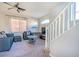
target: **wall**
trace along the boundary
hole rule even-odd
[[[41,28],[44,27],[45,27],[50,23],[50,19],[48,14],[47,16],[42,17],[39,21],[39,30],[41,33]],[[41,24],[42,20],[43,21],[47,19],[49,19],[49,23],[45,24]]]
[[[39,20],[30,18],[28,19],[27,20],[28,24],[27,22],[28,30],[29,30],[33,32],[38,32],[38,21]],[[36,23],[37,23],[37,24],[36,25]]]
[[[47,27],[56,17],[61,11],[62,9],[63,11],[63,8],[69,3],[67,2],[68,3],[64,2],[63,3],[59,3],[58,6],[55,7],[55,9],[52,8],[49,13],[45,16],[41,17],[39,22],[41,22],[46,19],[49,19],[49,24],[46,24],[44,25],[45,24],[41,25],[40,23],[39,28],[40,33],[41,31],[41,27]]]
[[[3,30],[7,32],[11,32],[11,29],[10,29],[10,22],[9,22],[10,21],[10,17],[6,16],[3,13],[0,13],[0,31],[3,31]],[[51,10],[51,13],[48,14],[49,14],[41,18],[43,21],[44,19],[50,19],[50,23],[51,21],[54,20],[55,17],[56,17],[57,14],[59,14],[60,10],[63,9],[64,6],[66,5],[66,3],[63,3],[63,5],[61,3],[60,6],[55,9]],[[41,26],[47,26],[48,24],[45,25],[39,25],[39,32],[41,31]],[[39,23],[40,21],[38,23],[41,24]],[[61,6],[61,7],[60,7]],[[40,19],[39,20],[40,20]]]
[[[70,28],[72,29],[66,32],[57,39],[53,40],[52,43],[52,49],[50,54],[51,56],[60,57],[79,57],[79,24],[75,26],[76,27]]]
[[[9,22],[9,18],[2,13],[0,13],[0,31],[2,31],[9,32],[10,30]]]
[[[68,3],[69,2],[64,2],[57,5],[59,6],[54,9],[52,11],[51,9],[50,16],[51,21],[55,19],[57,15],[61,12],[61,10],[65,9],[64,8]]]
[[[39,22],[35,19],[30,19],[32,18],[27,19],[19,18],[19,17],[7,16],[4,14],[0,12],[0,31],[11,32],[11,27],[10,22],[11,18],[17,19],[21,19],[26,20],[27,24],[27,27],[31,27],[33,24],[31,23],[37,22],[37,23]],[[38,31],[38,27],[36,30],[32,30],[34,31]]]

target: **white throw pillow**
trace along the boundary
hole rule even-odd
[[[0,38],[8,37],[6,35],[6,34],[0,34]]]

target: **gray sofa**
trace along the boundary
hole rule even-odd
[[[4,38],[0,38],[0,51],[5,51],[10,49],[12,45],[13,41],[13,37],[8,37]]]
[[[0,53],[2,51],[6,51],[10,50],[11,47],[13,42],[13,38],[12,34],[7,34],[8,36],[3,38],[0,38]],[[9,35],[10,35],[11,36],[9,36]]]

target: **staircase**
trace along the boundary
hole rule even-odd
[[[78,26],[79,24],[75,24],[79,22],[79,21],[77,22],[75,18],[75,3],[73,2],[74,3],[70,3],[64,7],[64,8],[54,20],[55,21],[53,21],[47,26],[46,31],[46,35],[45,48],[48,48],[50,52],[49,53],[50,56],[52,56],[65,57],[63,56],[67,57],[65,56],[70,57],[75,56],[79,56],[78,49],[78,45],[76,44],[79,44],[78,42],[79,40],[78,41],[79,36],[78,38],[79,32],[79,27]]]

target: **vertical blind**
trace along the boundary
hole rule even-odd
[[[11,19],[11,31],[14,32],[21,32],[25,31],[27,26],[26,25],[26,20],[13,19]]]

